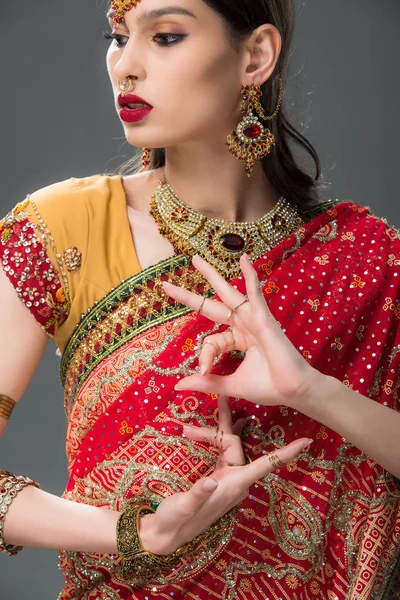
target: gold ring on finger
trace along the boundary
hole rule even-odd
[[[284,465],[284,464],[275,453],[272,453],[268,455],[268,457],[269,461],[274,469],[276,469]]]
[[[217,428],[215,432],[215,434],[213,440],[213,445],[214,447],[218,447],[217,441],[218,431],[219,433],[219,428]]]
[[[232,313],[233,313],[238,310],[241,306],[250,301],[249,300],[249,299],[247,295],[246,295],[245,299],[241,302],[234,308],[232,309]]]
[[[220,437],[218,447],[219,451],[223,453],[224,452],[223,443],[224,432],[222,429],[220,432]]]
[[[198,314],[200,315],[203,308],[206,300],[208,298],[204,297],[203,298],[203,299],[199,308],[197,311]]]
[[[218,355],[219,354],[221,353],[221,350],[217,342],[210,341],[206,341],[205,343],[204,341],[202,345],[203,347],[208,344],[213,346],[216,350]]]
[[[233,332],[231,328],[229,328],[229,329],[222,332],[224,338],[227,342],[226,351],[234,350],[236,347],[236,343]],[[230,340],[227,339],[226,334],[230,334],[232,339]]]

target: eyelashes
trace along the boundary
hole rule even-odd
[[[166,47],[174,45],[178,43],[188,36],[184,34],[160,33],[152,36],[152,41],[157,45],[162,47]],[[115,41],[118,48],[122,48],[128,42],[129,38],[128,36],[119,35],[121,34],[110,33],[104,30],[103,35],[105,39]],[[157,39],[162,40],[157,42]]]

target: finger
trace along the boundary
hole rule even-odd
[[[235,397],[233,381],[233,375],[224,376],[208,375],[202,375],[196,374],[181,379],[175,386],[174,389],[178,391],[185,390],[197,391],[212,394],[224,394]]]
[[[240,436],[242,432],[244,427],[246,424],[248,420],[248,418],[244,417],[246,418],[240,418],[234,423],[232,432],[233,432],[234,435]]]
[[[279,324],[270,311],[266,302],[263,294],[260,290],[258,276],[247,255],[243,255],[240,260],[240,263],[246,284],[246,289],[251,310],[252,317],[256,320],[257,326],[254,330],[254,334],[258,342],[268,359],[274,360],[279,362],[286,359],[286,354],[291,344],[283,333]],[[271,337],[272,334],[278,337]]]
[[[183,506],[186,512],[190,514],[196,514],[201,507],[209,498],[218,487],[218,482],[211,477],[207,477],[197,481],[185,495]]]
[[[232,286],[206,261],[198,255],[195,255],[192,260],[193,264],[200,273],[205,277],[221,299],[226,305],[232,308],[241,302],[245,297]]]
[[[243,447],[241,438],[237,435],[232,434],[228,434],[221,437],[221,444],[222,448],[223,460],[225,465],[230,465],[241,466],[245,465],[245,459]],[[224,431],[220,421],[219,427],[221,432]],[[231,421],[231,415],[229,420]],[[232,427],[231,422],[230,425]]]
[[[225,432],[225,434],[232,434],[232,416],[227,397],[226,395],[221,394],[218,399],[218,419],[219,429]]]
[[[214,322],[227,324],[227,318],[230,310],[220,301],[207,298],[202,306],[204,297],[168,282],[163,282],[164,291],[170,296],[179,302],[187,306],[197,313],[201,306],[201,314]]]
[[[273,464],[270,461],[270,455],[265,455],[246,466],[243,472],[243,483],[249,486],[260,479],[261,479],[274,470]],[[308,438],[301,438],[272,453],[278,457],[282,463],[287,463],[295,458],[309,446],[312,440]]]
[[[236,343],[234,336],[231,330],[227,330],[223,332],[207,336],[203,341],[199,357],[200,373],[203,375],[210,372],[213,366],[215,358],[221,354],[235,349]]]
[[[198,441],[208,443],[212,445],[215,438],[216,428],[206,427],[195,427],[184,425],[183,428],[183,432],[186,437],[194,441]]]
[[[245,280],[247,293],[250,303],[251,308],[255,310],[258,313],[265,313],[273,318],[266,303],[263,295],[260,289],[260,283],[256,272],[247,254],[244,254],[240,259],[240,264]]]

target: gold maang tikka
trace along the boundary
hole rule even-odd
[[[115,22],[119,24],[123,22],[125,13],[137,6],[141,0],[113,0],[111,8],[114,12],[112,17]]]
[[[271,120],[278,114],[282,101],[283,95],[283,80],[279,76],[279,94],[276,109],[272,115],[266,115],[260,101],[262,94],[261,86],[257,86],[253,83],[243,87],[241,92],[242,98],[239,109],[241,113],[245,115],[234,132],[227,137],[226,145],[233,156],[245,163],[246,174],[250,177],[256,160],[260,160],[269,154],[273,145],[275,144],[275,137],[269,129],[265,128],[261,121],[262,120],[266,121]],[[256,112],[255,116],[252,111]]]

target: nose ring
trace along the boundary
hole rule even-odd
[[[125,79],[119,79],[117,83],[117,87],[121,94],[124,95],[132,91],[133,91],[133,80],[129,77]]]

